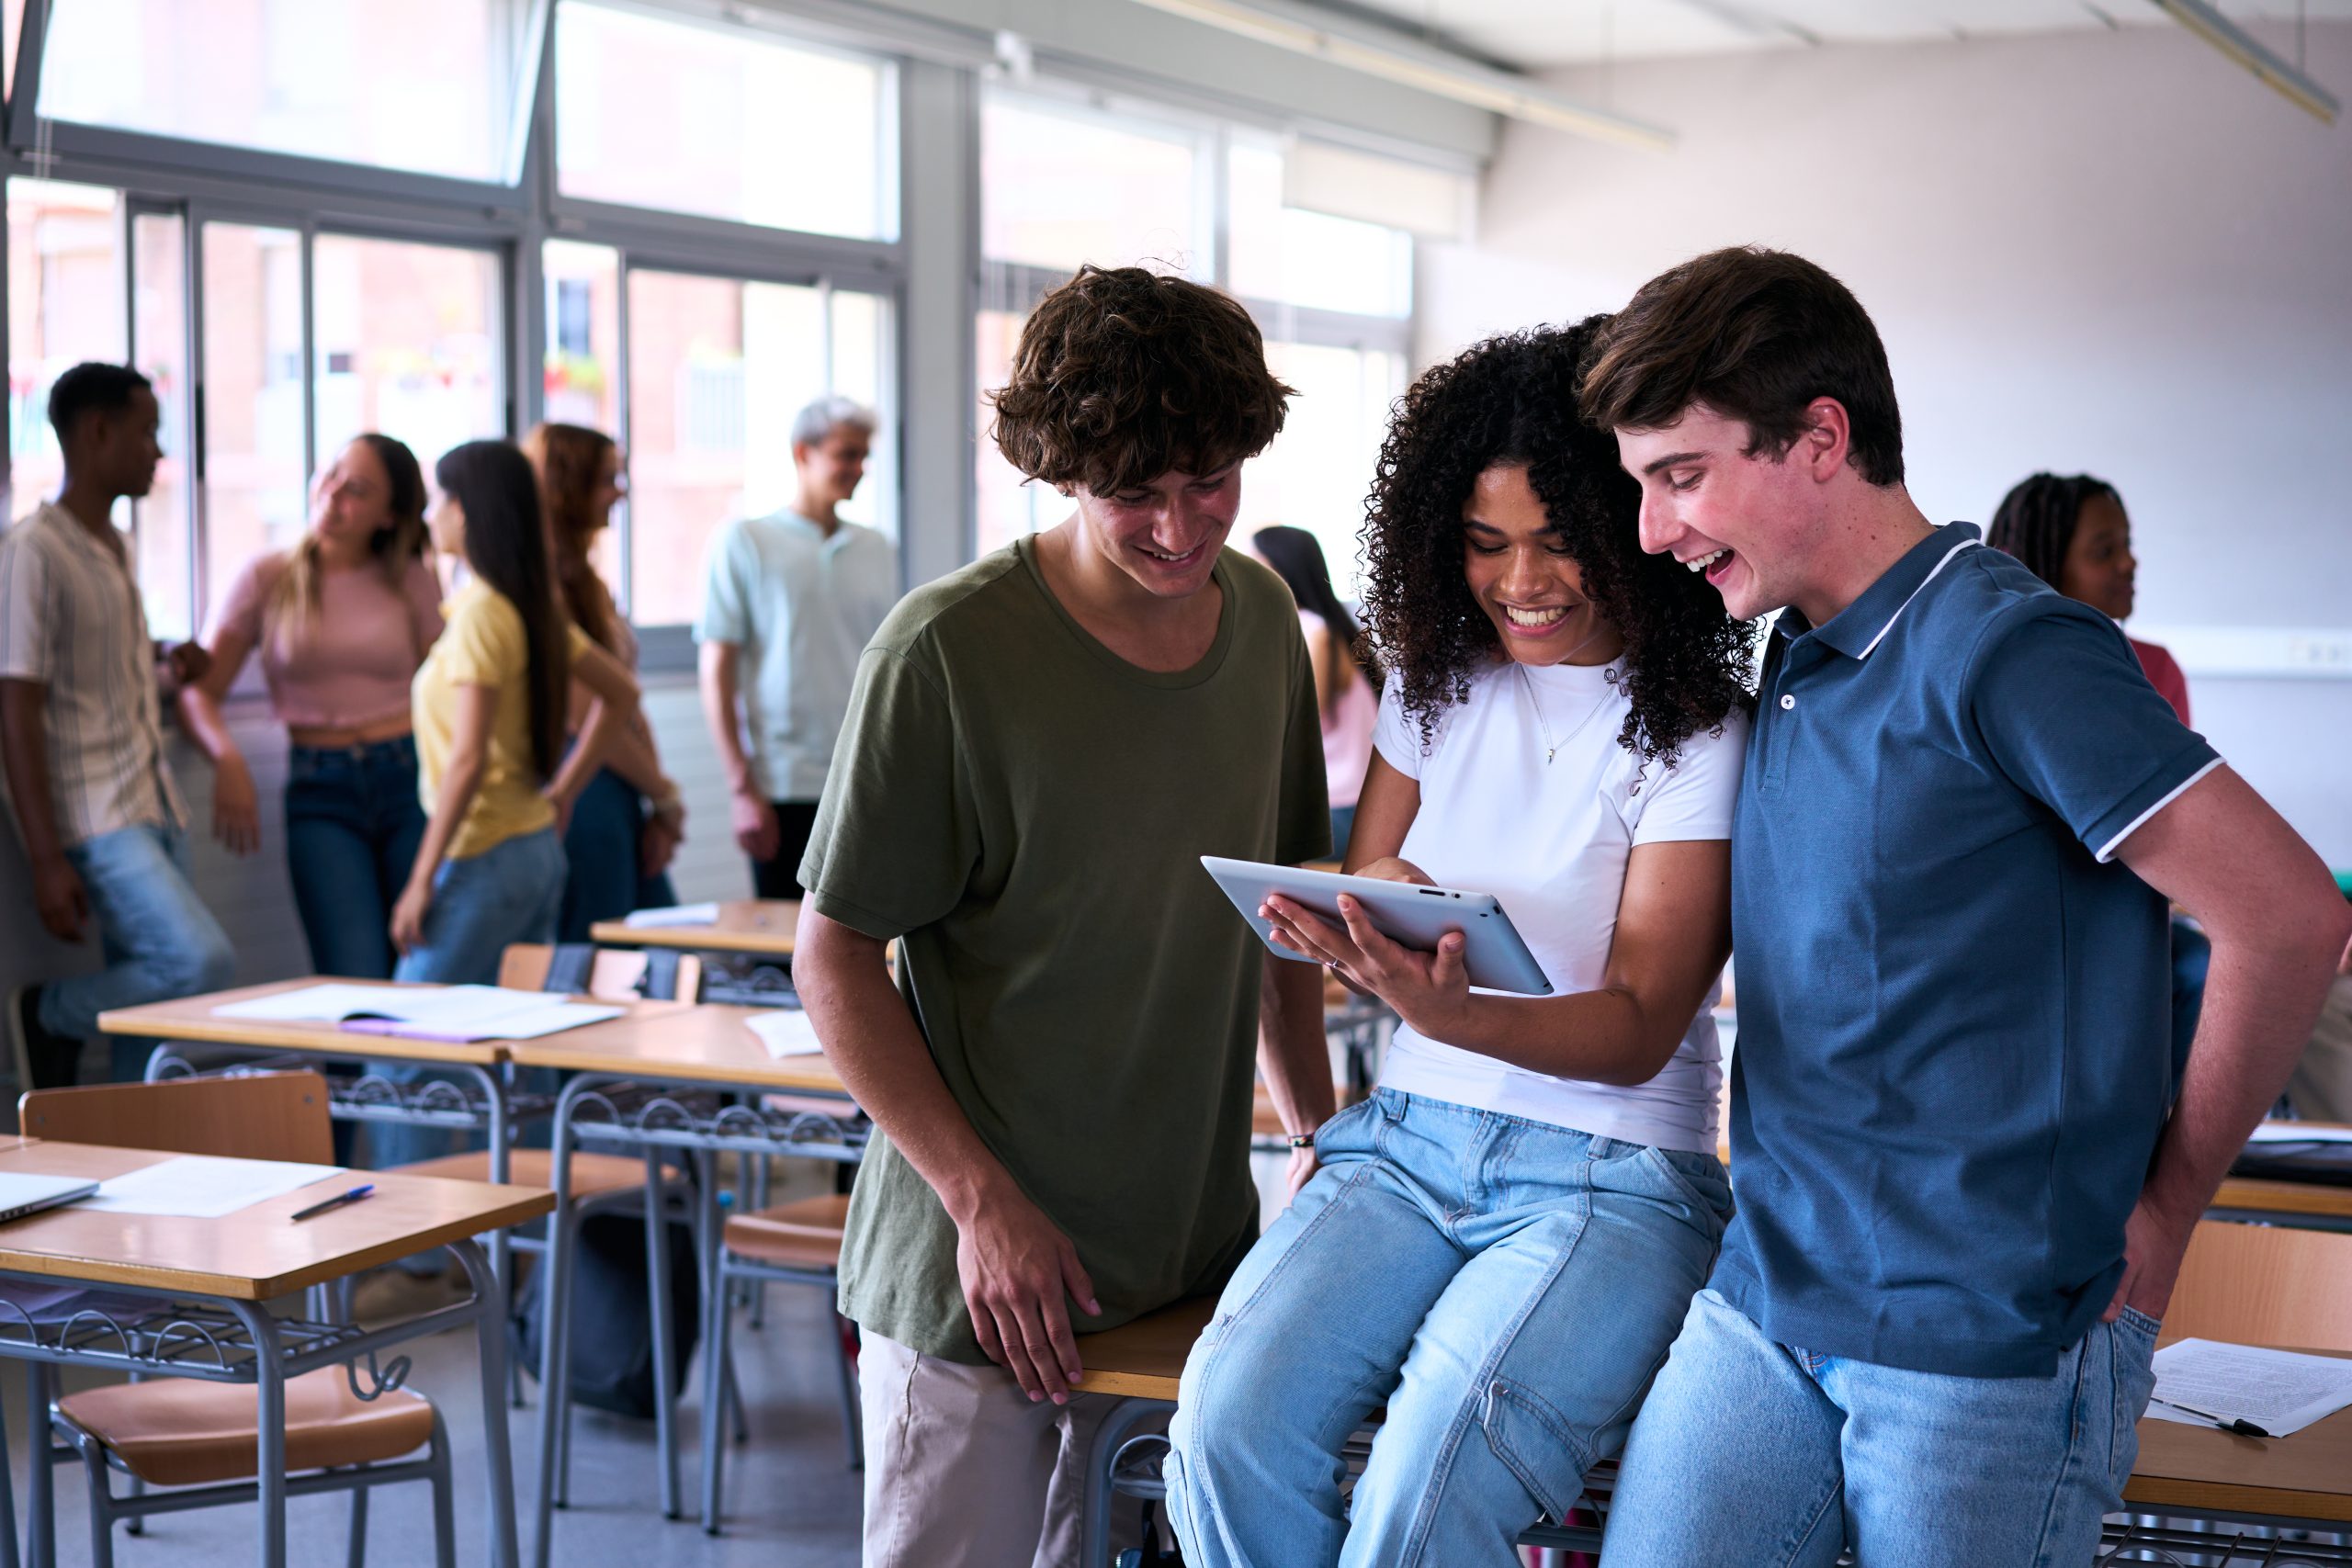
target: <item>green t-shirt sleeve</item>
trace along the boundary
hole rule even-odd
[[[873,646],[861,658],[849,707],[798,878],[820,914],[878,940],[888,940],[945,917],[960,900],[979,854],[978,818],[959,766],[960,746],[951,705],[934,676],[895,649]]]
[[[1278,863],[1295,864],[1328,857],[1333,849],[1319,718],[1312,670],[1304,642],[1294,626],[1291,637],[1290,713],[1285,731],[1277,820]]]

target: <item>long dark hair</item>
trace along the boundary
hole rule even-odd
[[[1579,417],[1576,391],[1606,317],[1595,316],[1566,328],[1545,326],[1484,341],[1420,377],[1398,405],[1381,455],[1363,534],[1367,567],[1364,609],[1372,642],[1400,684],[1402,705],[1428,745],[1443,709],[1468,697],[1470,676],[1498,657],[1498,633],[1465,582],[1463,506],[1480,473],[1490,466],[1522,464],[1560,543],[1581,570],[1585,593],[1624,637],[1624,681],[1631,705],[1618,741],[1639,759],[1675,765],[1682,743],[1753,703],[1746,682],[1756,626],[1730,619],[1714,590],[1668,557],[1645,553],[1638,541],[1639,486],[1620,468],[1613,438]]]
[[[523,619],[529,656],[526,678],[533,766],[542,783],[554,774],[563,745],[570,662],[567,621],[556,600],[537,485],[527,460],[509,442],[482,440],[465,443],[444,455],[435,466],[435,481],[462,508],[465,520],[465,554],[473,573],[509,602]]]
[[[2085,504],[2095,498],[2119,499],[2111,484],[2090,475],[2059,476],[2041,471],[2018,483],[2003,499],[1987,531],[1985,543],[2020,559],[2034,574],[2054,589],[2060,589],[2064,562]]]
[[[1294,526],[1276,525],[1259,529],[1251,536],[1251,548],[1283,578],[1301,609],[1315,614],[1351,656],[1365,679],[1377,691],[1383,682],[1378,664],[1371,658],[1354,617],[1336,593],[1324,553],[1314,535]]]

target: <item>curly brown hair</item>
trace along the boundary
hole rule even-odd
[[[1545,326],[1487,340],[1420,377],[1401,400],[1382,451],[1362,536],[1366,559],[1365,634],[1401,687],[1402,705],[1430,745],[1443,709],[1468,697],[1470,675],[1502,655],[1498,636],[1466,582],[1463,511],[1477,477],[1491,466],[1522,466],[1564,547],[1581,570],[1584,592],[1623,637],[1623,681],[1633,704],[1618,742],[1643,761],[1675,765],[1683,741],[1752,704],[1748,677],[1756,627],[1729,618],[1715,591],[1670,558],[1645,553],[1638,541],[1639,487],[1621,468],[1612,437],[1582,420],[1577,389],[1606,316],[1595,316],[1568,328]]]
[[[1007,385],[989,394],[996,413],[992,435],[1006,458],[1023,473],[1057,487],[1080,486],[1097,496],[1135,489],[1171,470],[1204,476],[1260,453],[1283,428],[1291,389],[1270,374],[1259,328],[1238,300],[1206,286],[1135,267],[1105,269],[1089,265],[1044,297],[1024,325]]]

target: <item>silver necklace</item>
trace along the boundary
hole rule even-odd
[[[1591,721],[1606,703],[1608,694],[1605,689],[1600,697],[1577,725],[1556,741],[1553,739],[1536,691],[1524,665],[1514,661],[1513,666],[1519,676],[1534,713],[1545,744],[1545,763],[1550,766],[1560,748],[1575,739]]]

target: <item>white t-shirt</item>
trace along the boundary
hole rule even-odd
[[[1748,723],[1735,710],[1717,735],[1701,731],[1683,741],[1675,767],[1641,763],[1617,739],[1630,705],[1619,665],[1534,669],[1507,663],[1472,676],[1467,700],[1442,710],[1427,753],[1393,680],[1382,699],[1374,742],[1383,759],[1419,783],[1420,806],[1400,853],[1442,885],[1496,894],[1558,994],[1596,989],[1603,979],[1631,848],[1639,843],[1729,839]],[[1544,1076],[1397,1028],[1383,1067],[1382,1085],[1404,1092],[1653,1146],[1713,1153],[1722,1061],[1711,993],[1666,1066],[1646,1084],[1624,1087]]]

